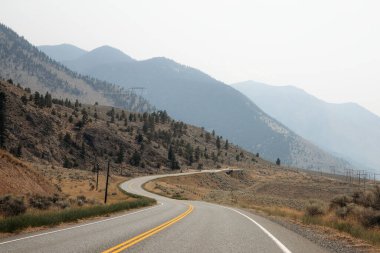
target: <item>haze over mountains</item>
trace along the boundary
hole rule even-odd
[[[119,50],[106,46],[92,50],[74,59],[68,59],[60,61],[69,68],[82,74],[91,76],[114,83],[127,88],[139,86],[145,88],[144,95],[156,108],[167,110],[171,116],[179,120],[199,126],[203,126],[208,130],[215,129],[217,133],[237,144],[253,152],[257,152],[265,158],[274,161],[279,157],[284,164],[311,169],[334,169],[341,170],[350,166],[348,163],[331,155],[293,133],[283,125],[266,114],[252,102],[238,91],[198,70],[175,62],[164,57],[160,57],[139,61],[133,59]],[[46,47],[40,47],[41,50],[53,57],[63,50],[59,45],[56,52],[46,51]]]
[[[359,105],[353,103],[335,104],[325,102],[309,94],[302,90],[292,86],[272,86],[252,81],[248,81],[231,85],[235,88],[240,91],[248,97],[267,113],[281,122],[300,135],[321,147],[348,160],[357,165],[375,169],[380,168],[380,148],[379,144],[380,138],[380,118]]]
[[[135,111],[148,111],[154,109],[146,100],[130,91],[123,89],[119,86],[87,76],[80,75],[72,71],[50,58],[6,26],[0,24],[0,76],[6,79],[11,79],[15,82],[42,93],[48,92],[53,93],[56,97],[69,98],[74,100],[78,99],[86,103],[93,104],[97,102],[104,105],[112,105],[122,107]],[[65,55],[70,56],[78,54],[78,50],[65,46],[61,48],[61,56]]]

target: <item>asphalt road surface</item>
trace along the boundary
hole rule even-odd
[[[121,187],[129,192],[154,198],[158,200],[158,205],[142,209],[127,212],[106,218],[101,218],[85,223],[62,227],[41,232],[20,235],[0,240],[0,252],[52,252],[57,253],[62,252],[136,252],[153,253],[164,252],[173,253],[190,252],[201,253],[224,252],[295,253],[321,253],[327,251],[297,234],[279,225],[261,217],[239,209],[225,207],[213,204],[197,201],[186,201],[170,199],[147,192],[141,188],[145,182],[163,176],[147,176],[133,179],[122,184]]]

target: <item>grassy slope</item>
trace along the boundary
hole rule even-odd
[[[367,228],[360,224],[360,221],[350,216],[344,219],[335,215],[335,209],[328,209],[330,202],[334,197],[355,192],[363,188],[356,183],[349,183],[341,178],[329,175],[322,176],[308,172],[292,170],[266,164],[257,164],[254,168],[230,174],[225,173],[201,174],[187,176],[162,178],[150,182],[145,185],[147,190],[169,197],[194,200],[201,200],[254,210],[269,216],[278,217],[306,226],[312,225],[312,227],[330,234],[332,238],[344,239],[345,243],[375,251],[380,248],[380,232],[377,227]],[[310,200],[314,201],[326,211],[324,215],[310,216],[306,211],[310,206]],[[366,243],[373,244],[375,248],[369,247]],[[336,233],[341,231],[346,235],[340,235]],[[366,187],[374,187],[369,182]]]

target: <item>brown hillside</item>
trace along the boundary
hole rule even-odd
[[[0,150],[0,196],[8,194],[20,195],[33,194],[47,195],[51,195],[58,192],[53,185],[26,163],[21,161],[10,154],[4,150]]]
[[[161,111],[150,113],[134,113],[111,107],[95,105],[86,105],[65,99],[59,100],[32,92],[2,80],[0,87],[0,91],[6,94],[6,115],[5,148],[20,159],[70,168],[87,169],[92,169],[96,160],[102,170],[110,159],[112,169],[122,175],[128,175],[138,173],[158,173],[172,169],[200,168],[231,166],[245,166],[261,161],[256,156],[233,145],[221,137],[207,132],[203,129],[172,120],[166,113]],[[174,154],[177,166],[173,166],[168,157],[170,146]]]

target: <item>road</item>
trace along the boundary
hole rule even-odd
[[[0,240],[0,252],[87,252],[142,252],[146,253],[169,252],[179,253],[184,252],[208,253],[217,252],[245,252],[294,253],[298,252],[317,253],[327,252],[322,248],[293,232],[264,218],[242,210],[225,207],[199,201],[189,201],[175,200],[156,195],[145,191],[141,186],[146,182],[163,176],[148,176],[133,179],[122,184],[122,188],[130,192],[157,199],[158,205],[128,212],[107,218],[103,218],[78,225],[68,226],[35,233],[25,234]]]

